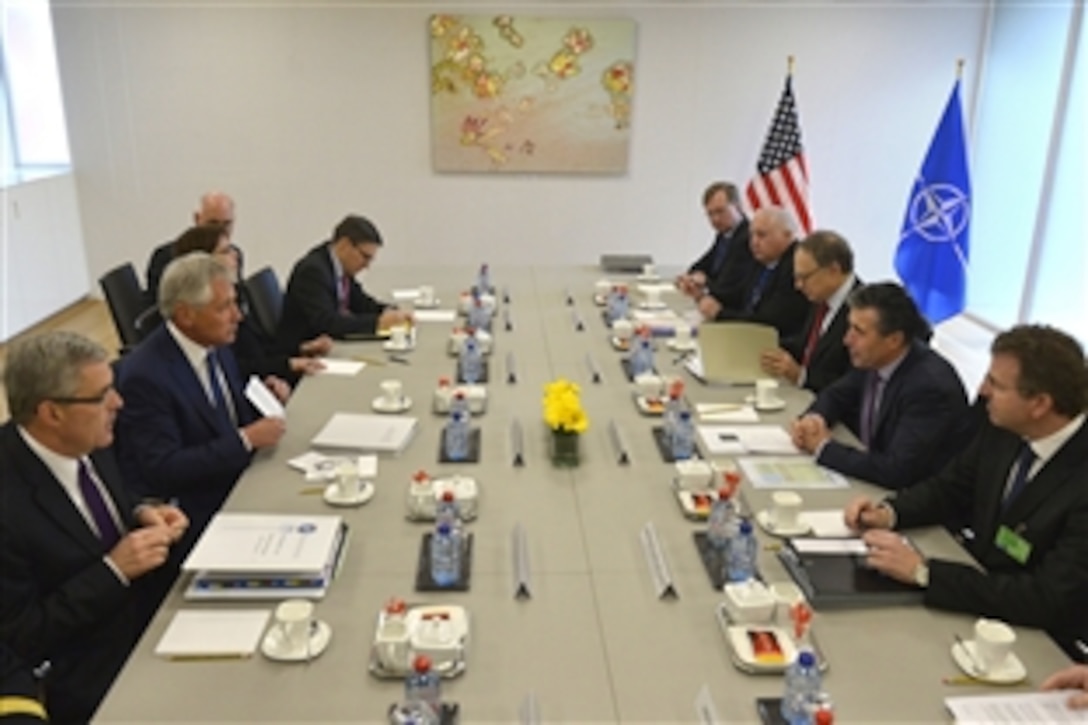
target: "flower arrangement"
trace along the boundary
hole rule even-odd
[[[582,406],[580,398],[580,386],[566,379],[561,378],[546,385],[544,389],[543,408],[544,419],[546,423],[553,431],[571,434],[580,434],[588,429],[589,421]]]

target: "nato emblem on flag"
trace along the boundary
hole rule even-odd
[[[960,95],[960,84],[957,80],[911,192],[894,261],[896,271],[919,308],[933,325],[960,313],[965,305],[971,201],[970,185]]]

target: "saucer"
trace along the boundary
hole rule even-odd
[[[628,351],[630,348],[630,340],[623,340],[618,337],[613,336],[610,339],[612,346],[617,350],[624,351]]]
[[[595,305],[602,307],[606,306],[607,302],[607,296],[603,295],[596,295],[596,293],[593,297],[593,301]]]
[[[260,647],[262,653],[271,660],[283,662],[294,662],[307,661],[318,657],[328,647],[331,637],[331,629],[328,624],[320,620],[313,620],[312,623],[309,647],[302,647],[292,650],[287,648],[282,630],[278,625],[273,624],[263,638]]]
[[[380,413],[398,413],[406,411],[411,407],[412,403],[411,399],[406,396],[402,396],[400,401],[390,401],[382,396],[373,399],[372,404],[373,409]]]
[[[413,307],[420,309],[433,309],[438,307],[440,303],[440,300],[436,298],[433,299],[428,302],[421,301],[417,298],[413,303]]]
[[[664,414],[665,409],[665,405],[661,397],[656,397],[650,398],[643,395],[635,395],[636,406],[640,412],[646,415],[652,415],[659,416]]]
[[[663,310],[668,308],[668,304],[663,301],[654,302],[646,301],[638,302],[637,308],[641,310]]]
[[[808,533],[812,530],[810,525],[800,520],[794,526],[787,528],[781,528],[772,523],[772,518],[771,511],[767,510],[759,510],[756,515],[756,519],[763,530],[772,535],[784,537],[800,536]]]
[[[783,410],[786,406],[786,402],[784,399],[778,398],[773,401],[771,405],[762,406],[756,405],[756,395],[749,395],[745,397],[745,402],[751,404],[757,411],[766,412],[771,412]]]
[[[659,281],[663,278],[660,275],[655,273],[656,274],[638,274],[636,279],[641,282],[654,282]]]
[[[681,344],[674,340],[668,340],[665,345],[671,350],[678,352],[685,352],[694,351],[697,346],[694,340],[692,340],[685,344]]]
[[[332,483],[325,487],[323,495],[324,501],[331,506],[342,507],[351,507],[363,505],[373,498],[376,491],[373,482],[366,481],[359,488],[355,496],[343,497],[338,494],[338,484]]]
[[[980,681],[996,684],[1013,684],[1023,681],[1027,676],[1027,671],[1024,665],[1014,653],[1010,653],[1002,664],[985,673],[980,673],[975,663],[979,658],[975,654],[975,644],[973,640],[954,643],[951,648],[953,659],[962,670],[971,677]]]

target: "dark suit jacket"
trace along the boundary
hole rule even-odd
[[[200,381],[164,324],[126,357],[120,369],[118,388],[125,402],[117,420],[117,444],[122,472],[127,483],[143,482],[142,494],[168,500],[176,497],[191,521],[189,538],[195,537],[222,503],[251,459],[237,430],[215,412]],[[219,355],[240,428],[256,420],[259,416],[242,394],[242,387],[234,357],[228,348],[219,348]]]
[[[966,394],[957,373],[944,358],[921,342],[914,342],[905,358],[885,385],[869,451],[865,451],[831,440],[823,448],[817,460],[820,464],[848,475],[894,489],[905,488],[937,472],[970,441],[971,432],[968,423]],[[808,411],[821,414],[830,426],[840,422],[860,437],[860,417],[863,397],[868,378],[874,371],[856,369],[822,391]]]
[[[250,311],[250,306],[244,285],[236,285],[238,304],[244,316],[238,327],[235,341],[231,345],[242,379],[247,380],[252,374],[262,379],[269,375],[274,375],[283,379],[293,386],[299,380],[299,375],[290,370],[289,354],[281,349],[277,340],[269,336],[253,318]]]
[[[717,316],[718,320],[741,320],[767,324],[776,328],[781,339],[800,333],[808,314],[810,303],[795,287],[793,273],[793,259],[797,244],[793,243],[782,256],[766,282],[758,302],[753,311],[745,311],[745,306],[758,282],[765,267],[757,262],[747,278],[739,304],[724,306]]]
[[[33,667],[48,659],[52,664],[46,682],[49,712],[55,722],[87,721],[103,697],[141,633],[147,616],[139,600],[144,591],[142,579],[126,587],[104,561],[104,547],[45,464],[27,446],[13,423],[0,425],[0,594],[0,636],[23,662]],[[89,457],[129,529],[139,526],[132,516],[134,502],[123,486],[112,451],[102,449]]]
[[[294,267],[287,285],[279,331],[279,345],[284,350],[296,350],[303,341],[325,333],[338,340],[354,334],[375,334],[380,313],[388,306],[367,294],[357,280],[352,280],[349,301],[350,314],[343,315],[339,313],[338,287],[329,253],[329,242],[323,242],[310,250]]]
[[[845,302],[838,309],[824,333],[818,338],[806,371],[804,387],[817,393],[839,379],[852,368],[848,350],[843,341],[848,328],[849,307]],[[817,306],[810,304],[810,310],[803,329],[800,334],[791,337],[783,341],[783,347],[800,365],[809,336],[815,320]],[[861,281],[856,278],[851,291],[861,286]]]
[[[149,258],[145,275],[146,279],[145,302],[148,307],[156,305],[158,298],[158,289],[164,270],[174,258],[174,240],[170,240],[156,247]]]
[[[937,560],[930,560],[930,582],[924,598],[929,606],[1001,619],[1011,624],[1045,628],[1069,651],[1075,637],[1088,638],[1088,425],[1084,425],[1033,478],[1003,513],[1001,505],[1009,472],[1022,442],[1019,436],[986,423],[969,447],[937,475],[896,495],[891,501],[900,529],[936,523],[949,518],[968,518],[976,536],[966,547],[986,571],[982,572],[970,566]],[[1022,565],[994,544],[1001,524],[1017,532],[1032,545],[1030,555]]]
[[[727,247],[723,261],[718,269],[713,268],[718,249],[718,236],[709,248],[690,268],[689,272],[703,272],[707,281],[708,293],[726,307],[737,307],[741,306],[745,284],[753,268],[758,266],[751,253],[749,223],[747,219],[742,219],[726,242]]]

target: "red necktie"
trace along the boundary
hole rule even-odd
[[[350,277],[346,275],[342,275],[340,279],[339,296],[339,312],[346,315],[349,311],[350,289],[351,281]]]
[[[825,303],[820,303],[816,310],[803,353],[802,361],[801,363],[803,368],[808,366],[817,343],[822,334],[822,328],[823,322],[828,311],[828,305]]]

